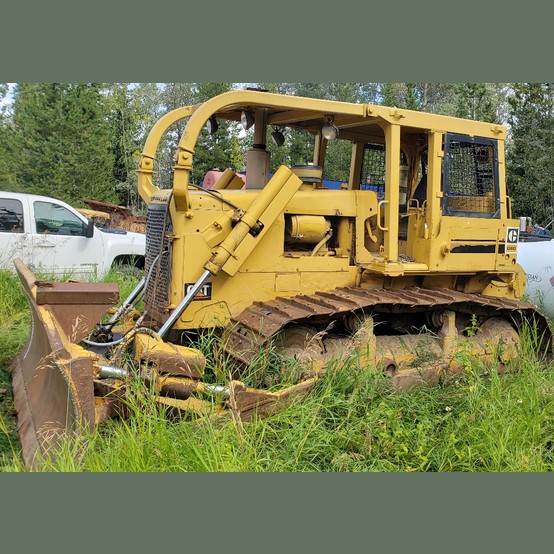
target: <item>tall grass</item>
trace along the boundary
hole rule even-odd
[[[24,345],[28,337],[30,325],[30,315],[26,300],[18,279],[14,273],[0,269],[0,464],[3,458],[9,460],[16,459],[19,446],[19,440],[17,434],[11,390],[11,372],[10,367],[11,361],[15,355]]]
[[[327,374],[306,399],[297,401],[273,417],[240,424],[231,419],[173,420],[167,418],[146,389],[132,399],[132,417],[120,422],[113,421],[96,430],[92,436],[75,440],[54,463],[48,462],[43,469],[48,471],[205,472],[330,472],[344,471],[391,472],[423,471],[498,472],[551,471],[553,467],[553,399],[554,385],[550,369],[533,361],[518,373],[500,375],[495,367],[485,368],[489,374],[470,371],[457,383],[443,387],[423,388],[402,394],[392,391],[386,378],[373,370],[360,368],[348,361]]]
[[[225,419],[190,417],[179,419],[169,417],[155,401],[153,393],[140,382],[130,386],[129,407],[131,418],[103,423],[91,435],[69,438],[53,461],[45,461],[42,470],[47,471],[82,472],[341,472],[541,472],[554,470],[554,374],[550,363],[539,358],[533,336],[530,331],[524,337],[521,355],[507,373],[500,374],[502,368],[484,363],[468,355],[463,359],[464,373],[457,382],[444,386],[420,388],[401,394],[393,390],[387,377],[373,369],[359,367],[354,356],[333,366],[305,399],[295,401],[273,417],[241,423],[230,417]],[[3,443],[3,471],[24,470],[17,456],[17,439],[9,433],[12,444]],[[13,317],[27,310],[16,283],[3,275],[14,299]],[[27,322],[21,314],[19,338],[12,338],[11,352],[5,354],[6,362],[20,347]],[[130,291],[134,284],[132,280],[116,275]],[[202,340],[211,348],[215,337],[209,335]],[[252,379],[259,378],[254,367]],[[4,422],[12,416],[4,414]]]

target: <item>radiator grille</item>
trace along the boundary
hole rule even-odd
[[[166,308],[169,303],[170,265],[170,255],[169,242],[166,237],[171,231],[171,221],[166,204],[157,204],[153,203],[148,206],[146,229],[146,241],[145,274],[150,276],[145,292],[145,309],[149,315],[159,322],[163,321],[167,318]]]

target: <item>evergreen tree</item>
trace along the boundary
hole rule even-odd
[[[14,102],[14,159],[15,175],[21,189],[27,192],[49,195],[78,205],[81,198],[87,197],[103,201],[117,201],[113,172],[114,158],[111,133],[102,99],[102,86],[95,84],[36,83],[16,85]]]
[[[451,105],[454,92],[454,85],[447,83],[384,83],[379,86],[380,90],[377,94],[377,103],[387,106],[426,112],[453,115],[453,109]]]
[[[236,171],[242,171],[245,166],[245,159],[240,156],[237,145],[240,141],[244,146],[248,146],[250,130],[242,140],[238,137],[243,133],[240,124],[219,119],[218,124],[218,130],[211,136],[204,127],[199,135],[191,177],[193,183],[200,184],[206,172],[215,169],[223,170],[230,168]],[[194,96],[196,103],[204,102],[218,95],[233,89],[233,83],[196,83],[194,89]]]
[[[552,83],[518,83],[513,85],[513,95],[509,101],[512,109],[509,121],[511,125],[511,134],[508,152],[507,176],[509,189],[512,196],[514,215],[531,217],[539,224],[548,225],[554,217],[554,174],[552,170],[554,166],[554,91]]]
[[[172,186],[172,168],[174,163],[176,150],[187,122],[187,119],[178,121],[172,125],[161,139],[156,158],[157,169],[158,169],[157,175],[161,188],[168,188]],[[193,83],[165,83],[161,89],[161,107],[164,114],[181,107],[193,105],[197,103]]]
[[[107,86],[103,96],[108,115],[108,120],[112,134],[111,147],[114,158],[113,175],[115,182],[118,203],[126,206],[136,213],[144,213],[146,208],[138,194],[136,172],[146,137],[154,124],[162,113],[162,104],[161,89],[157,84],[149,83],[134,84],[122,83],[115,83]]]
[[[137,135],[137,113],[133,105],[131,93],[127,84],[116,83],[108,86],[105,96],[105,102],[108,112],[108,119],[112,133],[111,146],[111,151],[113,155],[113,176],[117,197],[117,203],[128,206],[136,204],[136,184],[133,175],[136,170],[136,152],[138,148]]]
[[[494,84],[484,83],[460,83],[455,85],[455,116],[470,119],[495,123],[499,123]]]
[[[0,83],[0,187],[4,190],[17,190],[17,188],[14,171],[13,156],[13,126],[8,111],[7,96],[9,92],[9,87],[7,83]]]

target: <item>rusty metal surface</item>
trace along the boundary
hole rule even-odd
[[[87,304],[112,304],[118,301],[118,285],[111,283],[93,283],[71,282],[53,282],[37,281],[34,283],[37,287],[36,298],[37,304],[56,304],[81,305],[83,295],[92,295]]]
[[[127,207],[121,206],[115,204],[88,199],[83,199],[83,201],[93,209],[109,213],[110,219],[107,225],[110,228],[142,233],[144,234],[146,230],[146,217],[134,215]]]
[[[13,371],[12,382],[19,437],[21,442],[23,460],[29,466],[33,466],[37,455],[47,456],[49,450],[67,432],[75,431],[81,425],[90,428],[96,420],[93,381],[96,356],[75,344],[89,332],[112,304],[107,302],[118,296],[110,284],[100,296],[104,304],[98,304],[95,294],[99,287],[84,283],[47,283],[36,281],[33,273],[18,259],[15,264],[31,309],[32,321],[31,333],[27,345],[12,362]],[[39,304],[37,298],[42,287],[49,288],[48,301],[53,303],[58,284],[65,296],[69,288],[74,288],[71,304]]]
[[[206,360],[203,354],[197,349],[185,347],[157,340],[149,336],[138,333],[135,337],[135,358],[140,361],[149,365],[154,365],[160,373],[165,373],[169,375],[180,375],[194,379],[200,379],[204,372]]]
[[[231,391],[231,398],[227,403],[231,411],[235,411],[242,421],[250,421],[254,417],[267,417],[280,411],[295,399],[299,399],[306,396],[312,389],[319,377],[315,376],[283,389],[277,392],[271,392],[247,387],[239,381],[232,381],[229,385]]]
[[[535,321],[539,332],[545,335],[545,348],[550,348],[552,339],[547,320],[535,310],[535,306],[526,302],[457,291],[446,289],[427,289],[415,287],[406,289],[384,289],[370,290],[359,288],[346,287],[309,295],[302,295],[290,298],[279,298],[265,303],[257,302],[243,311],[229,323],[224,333],[225,350],[231,355],[245,364],[249,364],[260,349],[268,345],[272,337],[287,324],[292,323],[326,321],[357,311],[369,314],[382,312],[405,313],[427,311],[431,309],[440,308],[471,314],[512,318],[518,323],[525,319]]]

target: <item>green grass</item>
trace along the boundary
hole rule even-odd
[[[0,339],[1,343],[0,350],[0,465],[4,459],[16,459],[19,446],[19,441],[16,428],[11,390],[11,376],[10,363],[14,356],[25,344],[29,333],[30,323],[30,315],[26,300],[18,279],[14,273],[0,270]]]
[[[152,393],[139,383],[132,387],[128,406],[133,416],[123,421],[110,421],[96,428],[92,435],[73,438],[65,442],[55,461],[46,462],[42,470],[56,472],[369,472],[545,472],[554,470],[554,374],[552,366],[537,358],[533,338],[530,334],[524,338],[521,356],[509,373],[499,375],[497,366],[483,366],[480,359],[464,358],[464,374],[458,382],[446,386],[424,387],[400,394],[392,390],[386,377],[370,368],[359,368],[353,357],[330,370],[305,399],[295,402],[273,417],[240,424],[232,420],[168,419],[153,399]],[[9,361],[25,343],[29,324],[28,311],[16,278],[2,272],[0,282],[3,303],[1,323],[3,339],[1,375],[3,387],[9,388]],[[9,389],[2,396],[2,427],[0,431],[0,469],[4,471],[25,471],[19,456]],[[117,279],[122,285],[122,297],[132,289],[136,280],[114,273],[107,280]],[[214,338],[204,337],[204,345],[212,345]]]

